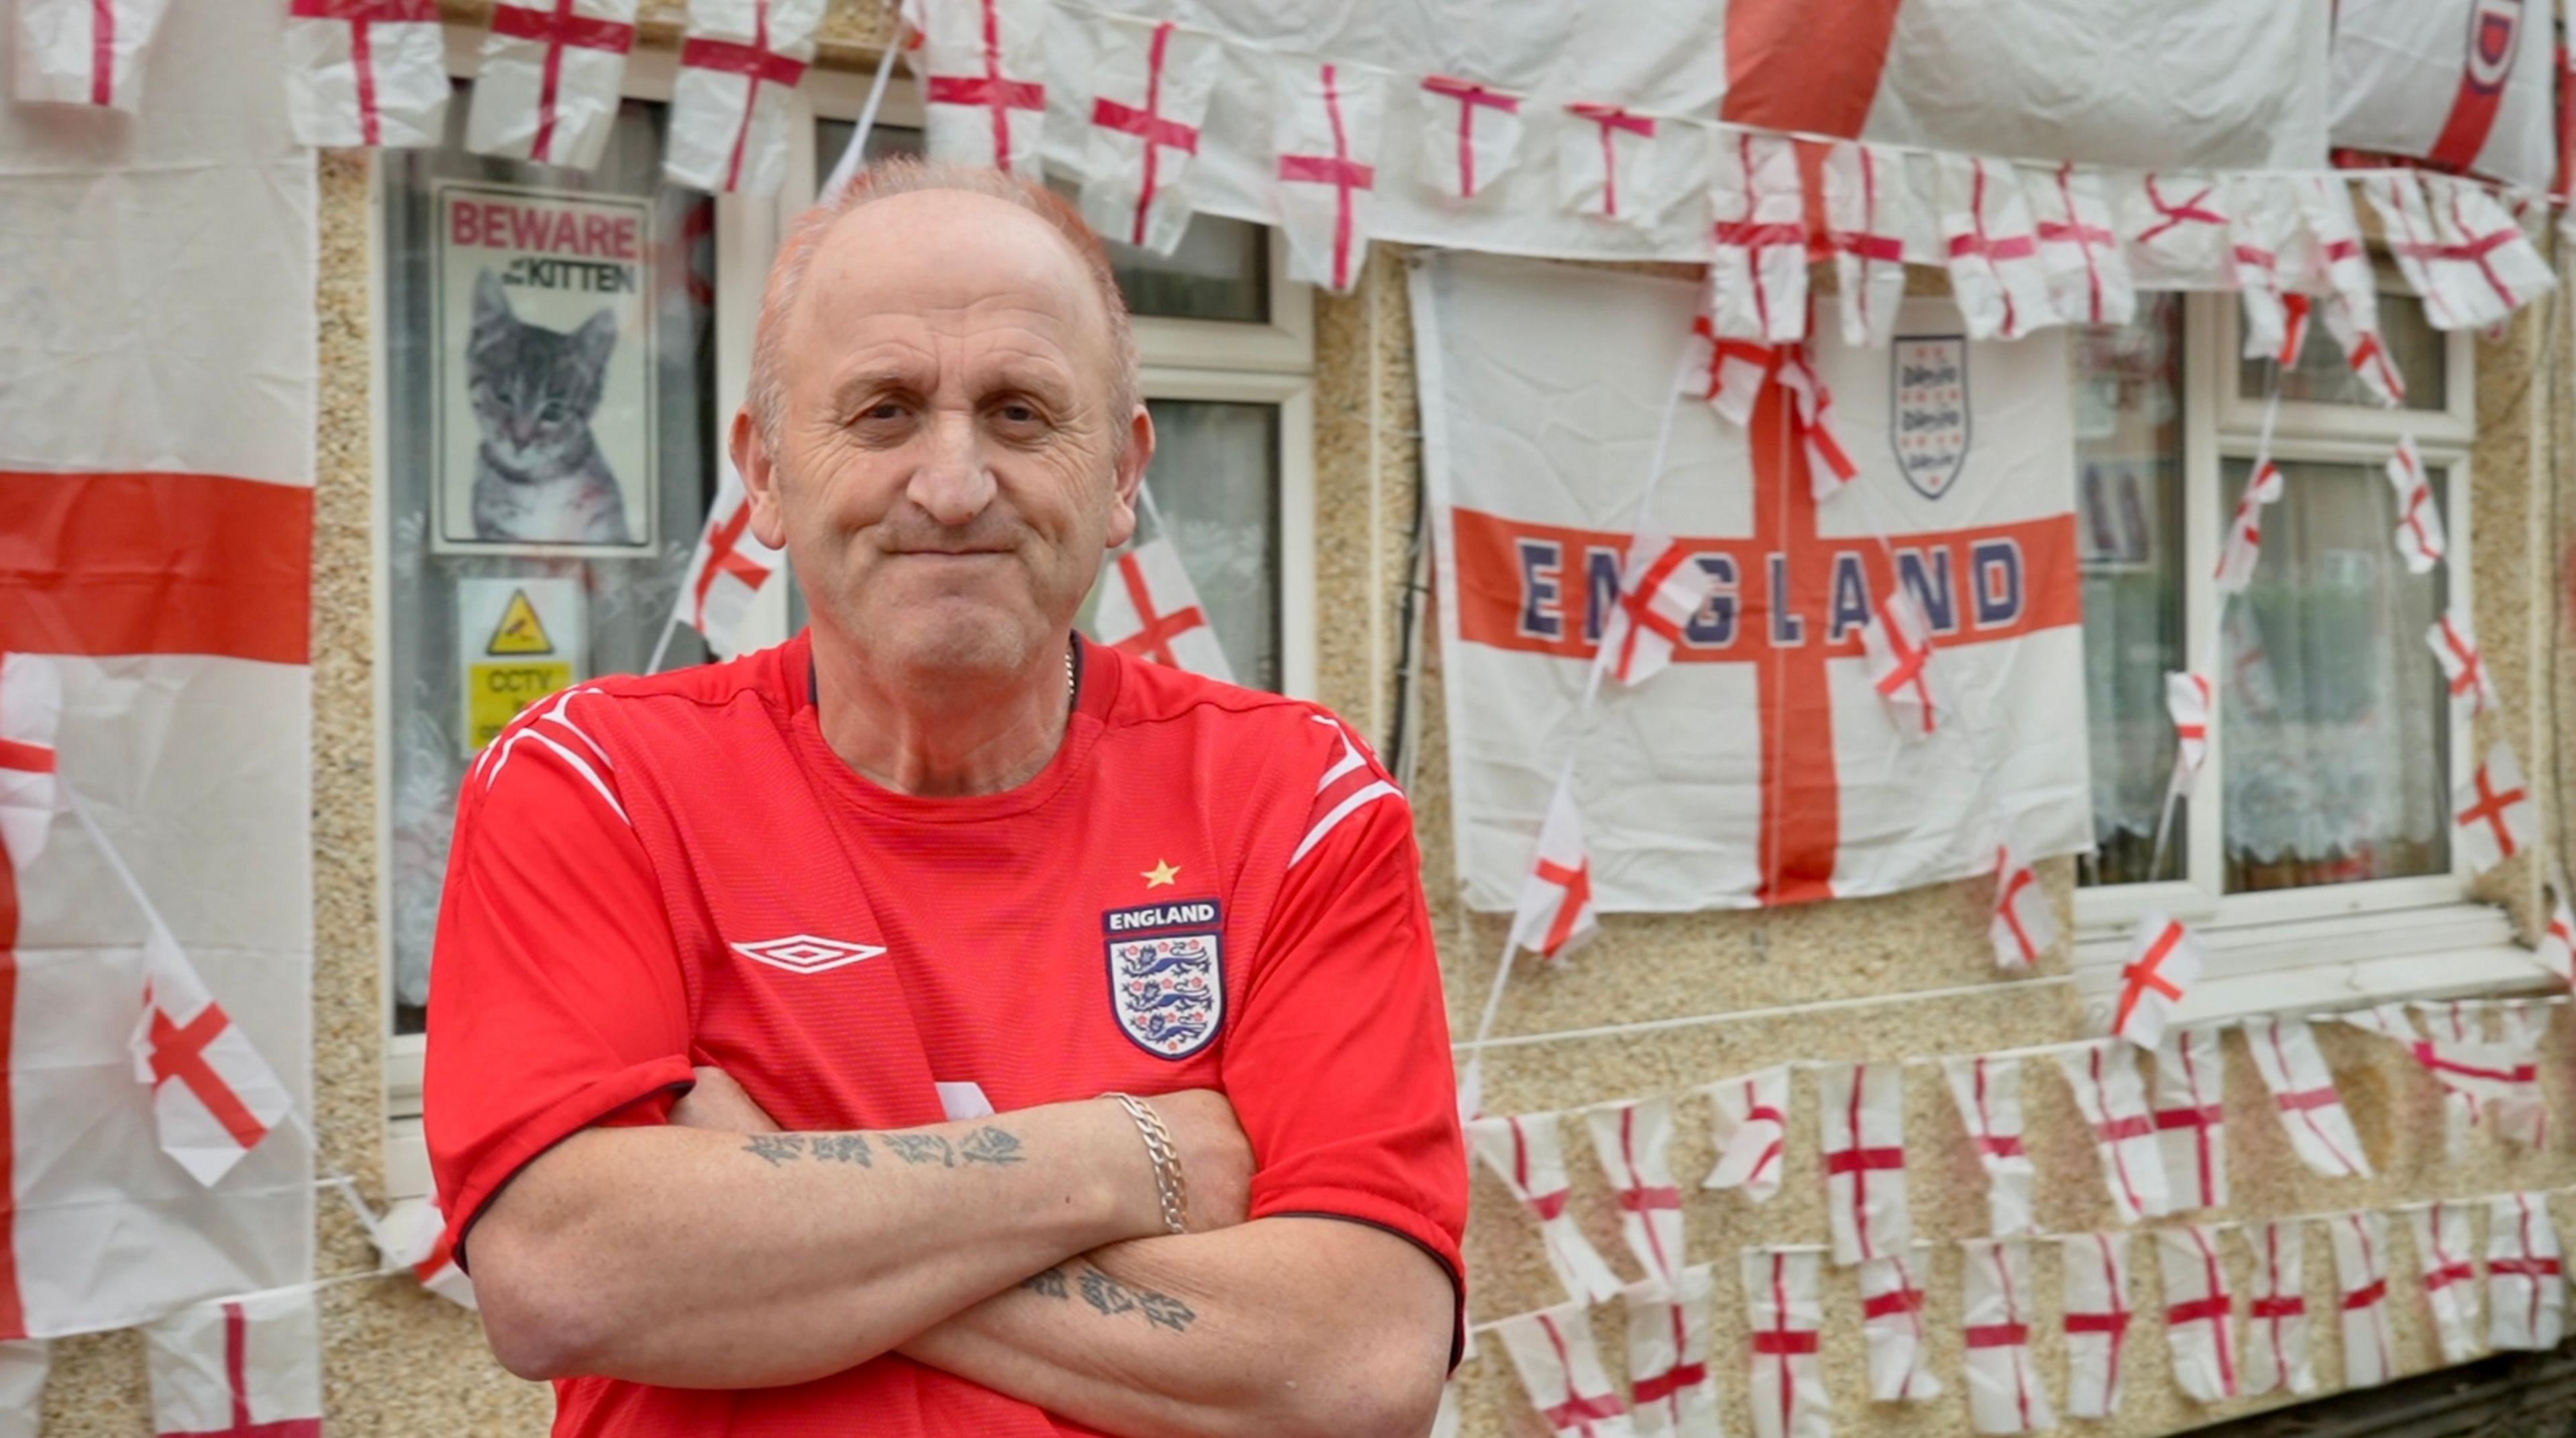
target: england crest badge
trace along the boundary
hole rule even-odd
[[[1895,338],[1890,354],[1892,400],[1890,438],[1900,470],[1908,484],[1927,498],[1937,500],[1946,494],[1962,470],[1970,442],[1967,339],[1963,336],[1899,336]]]
[[[1220,906],[1215,899],[1183,899],[1103,912],[1107,971],[1113,1013],[1122,1033],[1144,1051],[1169,1060],[1185,1059],[1206,1047],[1220,1030],[1224,1006]]]

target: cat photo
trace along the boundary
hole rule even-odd
[[[605,545],[634,544],[619,482],[591,429],[603,392],[603,380],[619,336],[615,310],[603,306],[567,332],[518,317],[498,273],[486,267],[475,277],[465,364],[467,393],[480,441],[475,453],[471,498],[472,538],[482,542]]]

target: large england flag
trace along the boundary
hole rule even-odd
[[[311,1275],[312,1161],[305,1125],[280,1122],[210,1184],[200,1184],[155,1135],[156,1085],[138,1081],[131,1041],[144,1018],[148,918],[112,867],[126,865],[206,990],[275,1073],[292,1113],[308,1114],[311,933],[308,634],[315,394],[315,160],[290,132],[284,4],[180,4],[145,60],[147,104],[116,127],[55,106],[0,107],[0,652],[40,658],[60,680],[62,711],[53,746],[61,812],[23,869],[0,862],[0,1339],[134,1326],[200,1300],[304,1282]],[[199,1067],[184,1043],[165,1048],[173,1085],[190,1084]]]
[[[2553,8],[2530,0],[2339,0],[2333,25],[2330,137],[2337,149],[2363,152],[2359,164],[2384,155],[2423,161],[2440,170],[2483,175],[2539,192],[2551,187],[2556,160]]]
[[[2007,836],[2033,857],[2080,850],[2090,834],[2065,347],[2049,333],[2010,343],[1971,342],[1948,301],[1907,301],[1891,349],[1856,350],[1820,335],[1816,363],[1838,399],[1842,440],[1861,466],[1851,493],[1815,502],[1780,389],[1767,389],[1742,429],[1681,403],[1648,522],[1689,544],[1715,585],[1655,685],[1605,690],[1585,717],[1586,672],[1607,616],[1695,297],[1687,283],[1487,257],[1440,255],[1416,271],[1414,297],[1428,473],[1436,515],[1458,845],[1471,905],[1510,909],[1558,771],[1578,751],[1596,904],[1604,911],[1678,911],[1874,894],[1988,873]],[[1903,582],[1931,624],[1930,667],[1957,714],[1931,735],[1905,735],[1872,684],[1861,636],[1879,596]]]

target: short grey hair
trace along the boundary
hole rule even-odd
[[[1041,185],[995,168],[890,156],[859,171],[839,192],[824,196],[795,219],[773,260],[756,325],[745,404],[766,448],[775,456],[779,447],[784,395],[780,356],[785,326],[822,239],[841,219],[871,203],[897,195],[935,191],[955,191],[999,198],[1041,218],[1068,244],[1092,282],[1107,318],[1113,363],[1112,392],[1114,454],[1123,458],[1131,436],[1127,419],[1141,402],[1140,360],[1127,309],[1103,245],[1072,205]]]

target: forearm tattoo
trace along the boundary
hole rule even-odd
[[[1097,1268],[1084,1265],[1070,1286],[1062,1269],[1054,1266],[1019,1282],[1018,1288],[1060,1302],[1069,1302],[1076,1292],[1083,1302],[1103,1317],[1139,1313],[1147,1324],[1175,1332],[1186,1332],[1198,1315],[1184,1300],[1158,1291],[1126,1285]]]
[[[989,1124],[965,1134],[953,1144],[944,1135],[916,1133],[878,1134],[877,1138],[893,1156],[910,1165],[931,1164],[954,1168],[961,1163],[1002,1165],[1023,1161],[1022,1143],[1015,1135]],[[777,1167],[811,1157],[814,1161],[873,1167],[874,1150],[866,1133],[750,1134],[743,1150]]]

